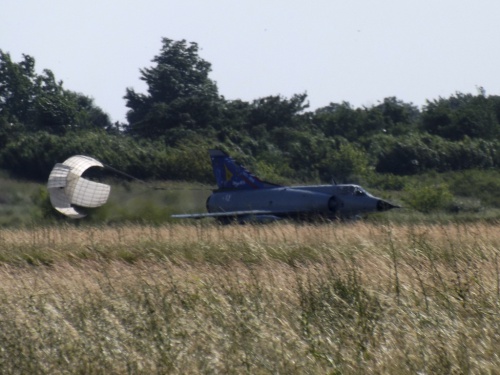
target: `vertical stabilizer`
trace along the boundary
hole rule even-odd
[[[242,166],[236,163],[229,155],[222,151],[218,150],[210,150],[210,156],[216,181],[219,189],[238,189],[245,190],[269,188],[279,186],[274,184],[263,181],[258,178]]]

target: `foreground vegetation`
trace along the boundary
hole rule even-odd
[[[67,225],[28,229],[1,229],[0,235],[0,367],[3,373],[298,373],[344,374],[365,373],[495,373],[500,367],[500,291],[499,226],[490,224],[408,225],[355,223],[349,224],[295,225],[283,223],[264,226],[164,225],[158,226],[75,227]]]

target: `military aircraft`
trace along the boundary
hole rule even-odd
[[[209,150],[210,156],[215,177],[218,187],[208,198],[206,202],[207,213],[182,214],[172,215],[173,218],[183,218],[198,219],[212,217],[224,223],[236,221],[241,223],[250,222],[267,222],[279,220],[285,218],[304,220],[319,217],[327,219],[352,218],[364,213],[385,211],[400,207],[370,194],[358,185],[348,184],[315,185],[303,186],[283,186],[261,180],[242,166],[238,164],[227,154],[220,150]]]

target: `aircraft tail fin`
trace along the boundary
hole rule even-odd
[[[238,164],[226,153],[220,150],[210,150],[210,156],[215,177],[219,189],[238,189],[243,190],[262,189],[280,186],[275,184],[269,183],[261,180],[242,166]]]

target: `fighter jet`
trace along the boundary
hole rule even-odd
[[[365,213],[387,211],[398,206],[372,195],[358,185],[348,184],[315,185],[301,186],[283,186],[261,180],[241,165],[237,164],[229,155],[220,150],[210,150],[209,152],[216,181],[218,187],[208,198],[206,202],[207,213],[182,214],[172,215],[173,218],[185,218],[198,219],[212,217],[223,223],[236,222],[244,223],[249,222],[269,222],[287,218],[301,220],[306,220],[319,217],[327,219],[352,218]]]

